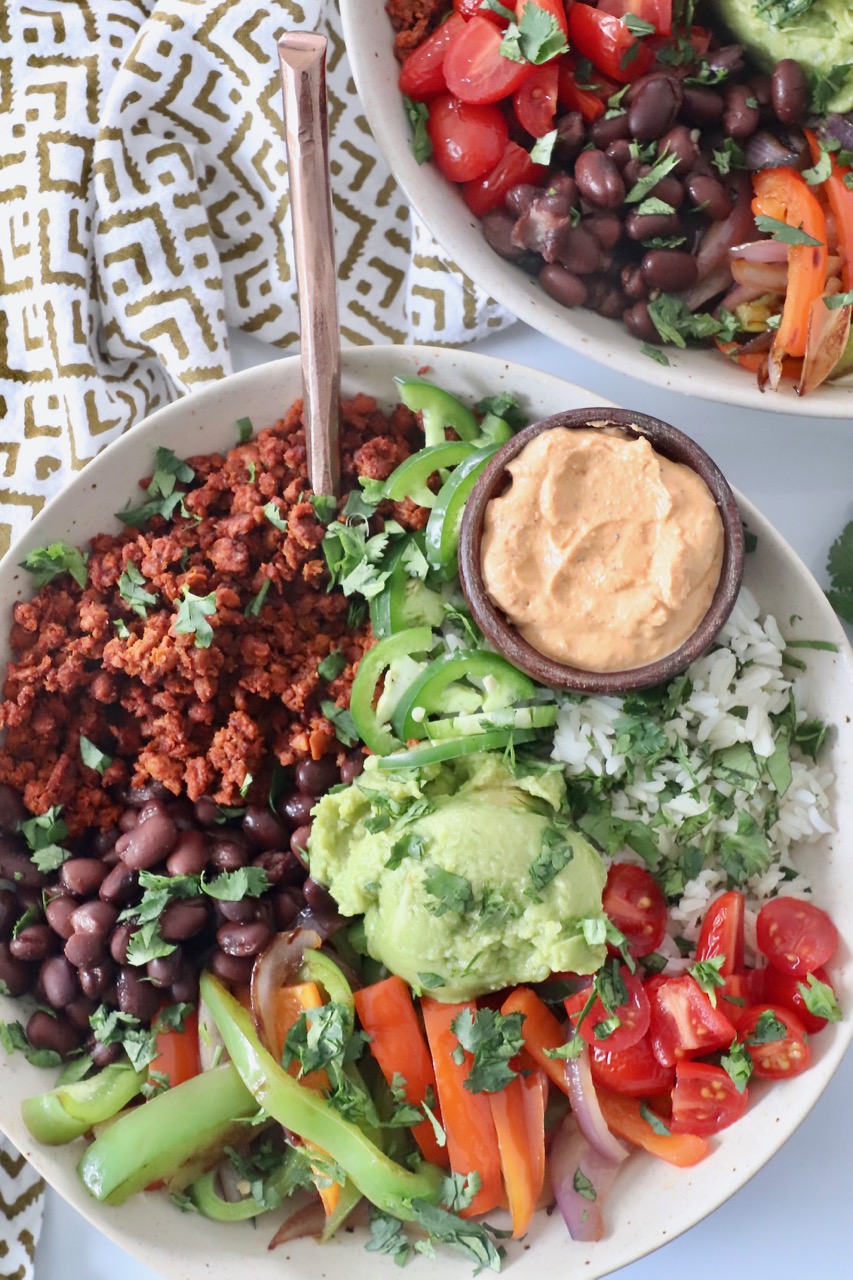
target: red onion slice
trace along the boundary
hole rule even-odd
[[[731,260],[731,272],[736,282],[764,293],[785,294],[789,277],[787,263],[758,262],[739,257]]]
[[[301,1193],[297,1192],[288,1200],[288,1204],[297,1203],[298,1207],[280,1226],[270,1241],[267,1249],[272,1250],[281,1244],[289,1241],[307,1236],[318,1236],[322,1234],[327,1219],[322,1202],[314,1191]]]
[[[692,312],[699,310],[703,305],[730,287],[732,283],[732,273],[727,263],[723,262],[711,270],[708,274],[701,278],[694,287],[682,295],[685,306]]]
[[[585,1042],[579,1055],[566,1061],[565,1068],[572,1111],[579,1127],[587,1141],[605,1158],[617,1164],[626,1158],[629,1153],[628,1149],[608,1128],[599,1104],[590,1069],[588,1047]]]
[[[279,1063],[283,1048],[276,1033],[275,1007],[274,1000],[276,991],[282,987],[291,984],[302,963],[305,950],[320,948],[321,936],[313,930],[299,928],[286,933],[278,934],[256,960],[253,967],[251,985],[251,1003],[253,1019],[264,1044]]]
[[[752,185],[748,174],[738,173],[733,178],[736,194],[731,213],[724,221],[712,223],[702,240],[696,256],[700,280],[710,273],[714,268],[727,261],[730,248],[756,238],[759,234],[756,227],[751,207]]]
[[[762,239],[732,246],[730,252],[731,258],[743,258],[752,262],[788,264],[788,245],[781,241],[770,239]]]
[[[603,1206],[606,1195],[616,1176],[621,1164],[604,1156],[589,1143],[579,1128],[574,1115],[569,1113],[562,1123],[553,1141],[549,1157],[549,1168],[554,1195],[572,1238],[577,1241],[592,1242],[602,1239],[604,1232]]]

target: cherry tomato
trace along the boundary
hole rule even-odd
[[[532,63],[516,62],[501,55],[500,48],[503,36],[496,26],[484,18],[474,17],[454,34],[444,60],[443,70],[447,87],[461,101],[478,104],[493,103],[512,93],[535,70]]]
[[[725,985],[716,990],[718,1006],[737,1030],[752,1006],[765,1000],[765,970],[744,970],[728,975],[725,980]]]
[[[717,1133],[729,1126],[743,1115],[747,1104],[747,1089],[741,1093],[723,1068],[709,1064],[696,1062],[680,1062],[676,1068],[676,1081],[672,1096],[673,1107],[670,1127],[673,1133],[688,1133],[700,1136],[706,1136]]]
[[[829,978],[824,969],[818,968],[814,973],[803,978],[783,973],[769,965],[765,975],[763,998],[792,1011],[800,1018],[807,1032],[812,1033],[819,1031],[827,1024],[827,1019],[811,1012],[807,1006],[800,987],[809,985],[809,979],[813,977],[833,989]]]
[[[652,1050],[648,1033],[634,1044],[625,1049],[616,1051],[606,1048],[607,1041],[593,1045],[590,1054],[591,1069],[594,1081],[601,1086],[615,1091],[643,1097],[672,1089],[674,1081],[674,1069],[660,1064]]]
[[[726,977],[735,972],[743,970],[744,962],[744,895],[738,891],[733,890],[723,894],[712,902],[703,920],[696,949],[696,961],[724,956],[724,962],[720,968],[721,975]]]
[[[434,100],[431,105],[427,128],[433,147],[434,158],[443,174],[452,181],[464,182],[477,177],[493,167],[502,156],[508,137],[508,125],[500,109],[493,105],[480,105],[460,102],[449,94]]]
[[[397,85],[401,92],[414,100],[426,101],[446,91],[443,63],[449,46],[454,36],[464,25],[463,19],[455,13],[407,56],[402,65]]]
[[[609,869],[603,895],[603,908],[615,926],[625,935],[630,955],[637,957],[656,951],[666,933],[667,905],[663,894],[653,877],[644,867],[629,863],[613,863]]]
[[[685,1058],[701,1056],[729,1045],[735,1039],[735,1027],[719,1007],[714,1007],[708,997],[690,975],[684,974],[647,985],[651,1012],[650,1032],[653,1051],[661,1063],[670,1066]]]
[[[480,177],[465,183],[462,193],[466,203],[473,213],[479,217],[492,209],[502,206],[509,191],[514,186],[520,184],[540,185],[546,181],[548,174],[547,166],[533,162],[527,151],[514,142],[509,140],[500,159],[493,169]]]
[[[835,952],[838,940],[837,931],[827,913],[809,901],[791,896],[773,898],[761,908],[757,920],[757,944],[772,965],[783,972],[802,977],[825,964]]]
[[[570,111],[579,111],[586,122],[592,122],[602,117],[607,109],[607,99],[619,90],[619,85],[595,72],[592,78],[580,80],[577,75],[576,60],[571,57],[564,57],[559,60],[558,71],[558,97],[560,104]]]
[[[578,1025],[577,1018],[587,1002],[589,988],[584,989],[567,998],[564,1003],[567,1012],[583,1038],[588,1044],[606,1048],[609,1052],[616,1053],[637,1043],[648,1032],[650,1015],[648,998],[641,982],[636,974],[631,974],[626,966],[621,966],[619,971],[626,990],[626,1001],[614,1009],[612,1014],[606,1009],[600,997],[596,998],[589,1011]],[[612,1017],[618,1018],[619,1024],[608,1036],[596,1035],[596,1028]]]
[[[513,94],[513,108],[518,122],[532,137],[541,138],[553,128],[557,102],[558,68],[556,62],[548,62],[536,68]]]
[[[584,3],[575,3],[569,13],[569,33],[572,45],[576,52],[589,59],[597,69],[620,83],[629,83],[648,71],[654,59],[652,51],[643,42],[632,35],[627,25],[620,19],[595,9]]]
[[[497,13],[493,10],[482,7],[482,0],[453,0],[454,11],[460,15],[467,21],[476,16],[482,17],[504,30],[508,25],[509,19]],[[511,10],[515,7],[511,1],[505,6]]]
[[[525,9],[532,6],[539,8],[555,19],[566,37],[568,37],[568,24],[566,14],[566,7],[562,0],[518,0],[516,15],[517,22],[521,22]]]
[[[738,1032],[738,1038],[744,1045],[752,1060],[755,1075],[763,1078],[776,1079],[788,1078],[799,1074],[809,1065],[810,1049],[805,1028],[796,1013],[779,1005],[766,1003],[752,1007],[742,1022]],[[780,1038],[754,1043],[757,1027],[762,1014],[769,1014],[784,1026],[785,1032]]]
[[[658,35],[670,35],[672,27],[672,0],[598,0],[598,10],[624,20],[626,15],[631,14],[654,26]]]

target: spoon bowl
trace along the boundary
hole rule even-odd
[[[618,694],[668,681],[685,669],[709,647],[727,619],[735,603],[743,577],[745,546],[743,527],[735,496],[718,466],[695,441],[663,420],[622,408],[571,409],[532,424],[508,441],[493,457],[480,476],[466,504],[459,542],[459,571],[462,588],[476,623],[495,648],[517,667],[544,685],[583,693]],[[483,580],[481,554],[487,505],[506,489],[508,465],[532,439],[553,428],[584,429],[614,426],[632,437],[644,436],[657,453],[698,473],[712,494],[723,525],[724,543],[720,576],[710,606],[692,634],[673,651],[643,666],[605,672],[588,670],[562,663],[534,648],[489,596]]]

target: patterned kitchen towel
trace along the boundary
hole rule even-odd
[[[0,1280],[29,1280],[33,1275],[33,1264],[36,1242],[41,1228],[44,1194],[44,1182],[30,1167],[22,1156],[0,1134]]]
[[[328,100],[343,338],[350,343],[470,340],[510,319],[441,254],[422,228],[412,229],[408,209],[370,134],[350,74],[335,0],[39,0],[38,5],[0,0],[0,415],[0,554],[74,471],[137,420],[178,394],[229,372],[226,324],[240,327],[287,352],[299,344],[276,39],[284,29],[319,29],[329,37]]]

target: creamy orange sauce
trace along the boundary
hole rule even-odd
[[[724,539],[722,522],[711,492],[695,471],[658,455],[644,437],[632,438],[617,429],[594,425],[584,429],[555,428],[538,434],[507,467],[513,481],[506,491],[487,505],[481,549],[482,574],[489,596],[534,648],[558,661],[590,671],[611,672],[642,666],[672,652],[691,636],[709,608],[721,571]]]

